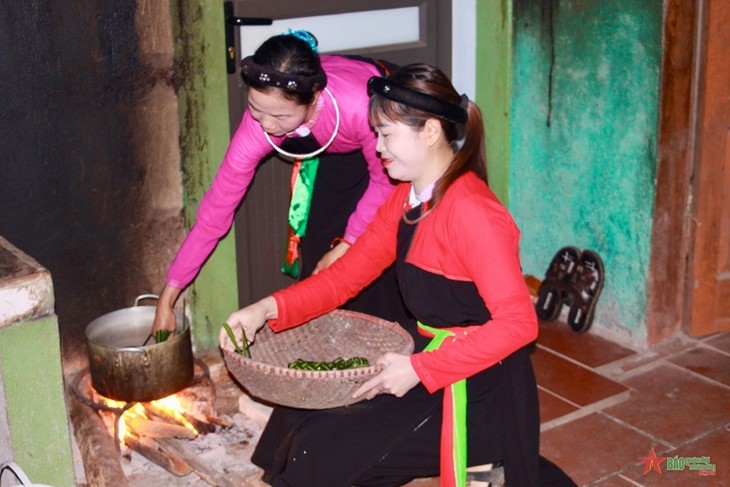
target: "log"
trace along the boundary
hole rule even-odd
[[[221,426],[224,428],[229,428],[231,425],[229,421],[223,417],[215,416],[206,414],[205,417],[205,421],[211,424],[213,424]]]
[[[214,417],[206,414],[191,413],[183,413],[184,417],[202,434],[214,432],[216,425],[222,425],[223,422],[226,428],[229,426],[228,422],[223,418]]]
[[[172,439],[161,439],[157,441],[166,451],[185,460],[201,478],[212,486],[221,487],[237,487],[237,484],[232,481],[226,474],[219,472],[211,467],[195,453],[190,450],[179,440],[170,438]]]
[[[187,423],[195,427],[193,423],[189,421],[186,415],[174,412],[149,402],[141,403],[141,404],[149,416],[158,418],[169,423],[185,426]]]
[[[69,410],[69,418],[73,426],[74,435],[82,458],[87,484],[96,487],[130,487],[121,465],[120,454],[113,436],[109,431],[97,411],[82,403],[69,387],[67,391],[67,402]]]
[[[177,455],[166,450],[154,439],[146,437],[138,437],[135,435],[127,435],[124,442],[132,449],[149,460],[173,474],[181,477],[189,474],[193,471],[193,467],[184,459]]]
[[[183,426],[138,417],[134,418],[125,418],[125,423],[128,429],[132,431],[139,437],[162,438],[171,438],[176,437],[178,438],[193,439],[197,437],[197,433]]]
[[[182,417],[196,429],[200,433],[207,433],[215,431],[215,425],[221,425],[227,427],[231,426],[224,418],[220,418],[207,414],[198,414],[190,412],[183,412]],[[179,424],[185,424],[180,418],[166,409],[158,407],[151,403],[141,403],[148,415],[156,417],[168,422]]]

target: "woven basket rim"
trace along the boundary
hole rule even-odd
[[[237,353],[229,347],[224,347],[223,353],[243,366],[265,373],[282,377],[318,379],[328,379],[351,378],[377,374],[384,369],[382,365],[378,364],[348,369],[325,371],[316,371],[293,369],[283,366],[266,363],[251,359]],[[353,317],[377,323],[382,326],[406,338],[407,347],[412,353],[412,337],[402,327],[398,322],[389,321],[369,314],[348,310],[336,309],[326,314],[334,314]],[[398,352],[403,354],[407,350],[402,350]]]

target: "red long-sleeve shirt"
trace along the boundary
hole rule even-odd
[[[538,327],[534,307],[522,274],[519,259],[519,231],[510,215],[493,193],[475,174],[469,172],[455,181],[432,212],[418,224],[406,261],[424,270],[452,280],[473,282],[491,316],[491,320],[482,325],[454,328],[457,335],[445,341],[438,350],[413,353],[411,361],[424,386],[432,392],[489,367],[536,339]],[[275,332],[296,326],[333,309],[355,295],[395,261],[397,231],[411,184],[402,183],[378,211],[374,220],[346,254],[327,269],[312,277],[274,294],[278,309],[278,319],[268,323]],[[398,282],[401,287],[408,286],[408,282]]]

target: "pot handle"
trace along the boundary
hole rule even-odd
[[[140,353],[144,354],[143,363],[143,367],[149,367],[150,361],[149,356],[146,350],[142,348],[136,347],[122,347],[117,349],[114,359],[114,363],[115,367],[120,367],[120,352],[129,353]]]
[[[155,294],[145,294],[137,296],[137,297],[134,302],[134,306],[139,306],[139,302],[146,299],[159,299],[159,296]]]

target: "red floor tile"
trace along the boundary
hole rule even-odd
[[[617,474],[596,482],[592,482],[589,487],[636,487],[637,484],[631,481],[624,478],[620,475]]]
[[[542,389],[538,389],[540,416],[540,422],[543,424],[571,413],[576,412],[579,408],[569,403]]]
[[[586,406],[619,394],[625,392],[627,388],[586,368],[569,361],[551,352],[537,347],[531,355],[538,385],[556,395],[574,404],[581,406]]]
[[[652,363],[693,348],[697,346],[697,340],[683,336],[679,336],[664,343],[654,346],[647,350],[641,351],[627,357],[619,361],[615,364],[602,368],[602,372],[611,377],[615,377],[632,371]]]
[[[701,345],[697,347],[670,358],[669,361],[691,371],[726,385],[730,387],[730,355],[719,352],[713,349]]]
[[[538,344],[545,348],[549,349],[571,358],[589,367],[598,367],[634,354],[634,351],[619,345],[589,332],[580,334],[575,332],[564,322],[540,322]]]
[[[553,428],[541,434],[541,454],[559,466],[580,486],[616,474],[627,466],[639,462],[638,458],[651,448],[652,442],[650,438],[599,413],[594,413]]]
[[[609,407],[604,410],[606,414],[614,417],[672,445],[679,445],[700,435],[730,422],[730,390],[722,385],[712,383],[676,366],[661,364],[622,382],[632,388],[630,398],[617,405]]]
[[[657,451],[657,456],[676,457],[709,457],[709,461],[716,466],[715,475],[711,476],[703,476],[696,470],[690,470],[688,466],[681,470],[669,470],[666,460],[659,464],[661,475],[652,470],[644,474],[644,464],[642,463],[640,468],[631,470],[625,473],[628,478],[644,486],[650,487],[681,486],[709,486],[730,485],[730,457],[728,453],[730,449],[730,431],[720,428],[714,432],[674,449],[667,451]],[[681,465],[678,460],[674,460],[674,466]]]
[[[725,352],[730,353],[730,333],[721,333],[709,337],[703,340],[704,344],[711,346]]]

